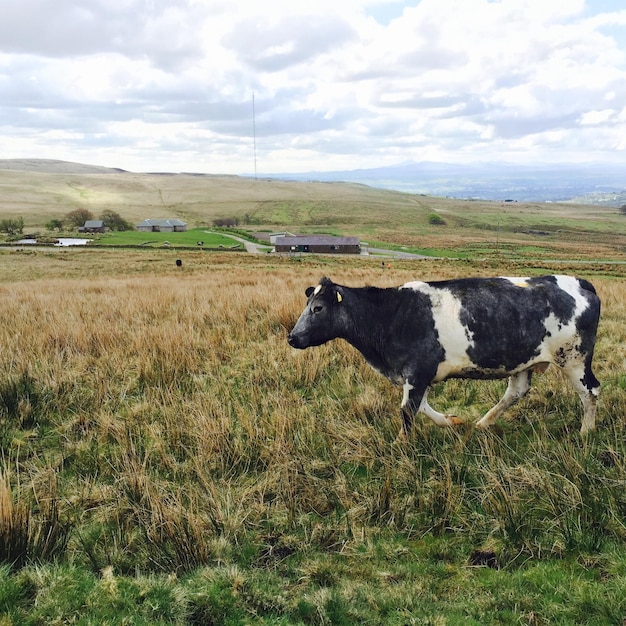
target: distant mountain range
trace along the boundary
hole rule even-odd
[[[298,181],[351,182],[412,193],[469,199],[504,200],[527,202],[572,202],[620,207],[626,203],[626,166],[594,163],[582,164],[557,164],[529,166],[500,163],[482,163],[460,164],[421,162],[378,168],[320,172],[272,174],[267,177]]]

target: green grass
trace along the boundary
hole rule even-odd
[[[91,245],[161,247],[165,245],[172,247],[217,248],[242,249],[243,245],[226,235],[203,228],[195,228],[184,232],[170,233],[149,233],[134,231],[112,232],[97,236]],[[202,246],[198,246],[198,242],[203,242]]]
[[[369,247],[395,251],[432,257],[455,259],[456,258],[469,258],[472,253],[462,249],[438,248],[428,248],[416,246],[408,246],[379,241],[368,241]]]
[[[256,553],[257,559],[253,564],[232,562],[202,567],[191,573],[175,577],[137,572],[132,576],[120,575],[108,567],[97,573],[69,565],[32,566],[12,575],[6,567],[0,570],[0,618],[9,624],[67,623],[72,622],[107,624],[343,624],[368,623],[400,626],[407,623],[496,625],[546,623],[592,625],[621,624],[626,611],[626,561],[618,546],[613,546],[606,558],[594,560],[586,557],[570,558],[556,562],[529,562],[518,568],[496,569],[472,565],[465,559],[467,549],[455,539],[401,538],[385,533],[357,547],[340,546],[333,550],[312,550],[302,554],[272,558],[269,552]]]

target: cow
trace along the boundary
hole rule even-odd
[[[580,431],[583,435],[594,429],[600,384],[591,369],[600,314],[600,300],[591,282],[566,275],[547,275],[538,277],[465,278],[431,282],[414,281],[392,288],[363,287],[355,288],[339,285],[324,276],[317,286],[306,288],[307,304],[288,336],[288,343],[297,350],[317,346],[340,337],[356,348],[373,368],[395,384],[403,386],[401,434],[409,435],[415,415],[422,411],[439,426],[451,426],[461,423],[458,418],[435,411],[426,400],[431,384],[452,378],[473,379],[508,379],[508,386],[501,400],[476,423],[477,428],[486,429],[504,412],[529,391],[533,371],[543,371],[550,363],[559,366],[580,397],[584,410]]]

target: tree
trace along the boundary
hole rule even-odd
[[[625,204],[620,207],[620,212],[624,215],[626,215],[626,204]]]
[[[5,232],[10,235],[22,233],[24,225],[24,221],[22,217],[14,219],[4,219],[0,220],[0,232]]]
[[[88,210],[83,208],[79,208],[66,214],[65,218],[67,222],[76,227],[80,227],[84,226],[85,222],[94,219],[93,214]]]
[[[56,218],[51,220],[45,224],[46,228],[51,231],[55,230],[59,231],[63,230],[64,224],[63,220]]]
[[[231,228],[235,227],[239,225],[239,219],[236,217],[230,217],[226,218],[217,218],[213,220],[213,225],[217,227]]]
[[[114,231],[120,231],[133,230],[133,224],[127,221],[116,212],[112,210],[106,210],[101,213],[100,218],[108,229]]]

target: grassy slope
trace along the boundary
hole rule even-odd
[[[236,216],[251,229],[287,229],[299,232],[326,232],[355,235],[366,241],[379,241],[407,246],[411,250],[448,250],[459,256],[500,254],[530,258],[545,255],[562,258],[573,255],[591,258],[626,258],[625,218],[614,208],[577,205],[470,202],[385,191],[352,184],[304,183],[257,180],[223,176],[157,175],[125,173],[64,173],[28,172],[0,169],[0,218],[23,216],[27,229],[41,228],[50,218],[58,218],[79,207],[87,208],[97,216],[102,210],[113,209],[133,223],[149,217],[180,217],[193,226],[209,226],[215,218]],[[429,224],[431,213],[438,213],[447,222],[442,227]]]

